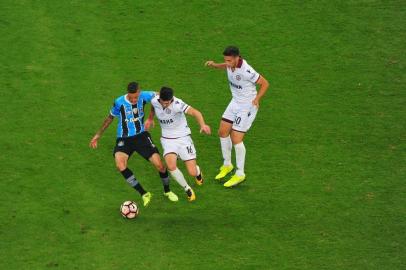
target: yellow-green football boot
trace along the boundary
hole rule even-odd
[[[221,180],[222,179],[226,176],[233,170],[234,166],[231,164],[232,165],[224,166],[226,165],[221,166],[219,170],[221,171],[216,175],[215,179],[217,180]]]
[[[178,201],[178,197],[174,192],[170,191],[169,192],[165,192],[164,195],[166,197],[171,201],[173,202],[177,202]]]
[[[150,203],[152,196],[153,195],[149,192],[145,193],[143,196],[142,194],[143,204],[145,207]]]
[[[243,176],[237,175],[236,174],[232,176],[224,185],[224,187],[232,187],[237,185],[242,182],[246,179],[246,177],[244,174]]]

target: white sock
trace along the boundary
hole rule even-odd
[[[190,187],[187,183],[185,178],[184,177],[183,173],[177,168],[173,171],[169,171],[171,175],[179,184],[179,185],[183,187],[186,192]]]
[[[200,168],[197,164],[196,167],[196,176],[199,176],[201,172],[200,169]]]
[[[236,175],[243,176],[245,175],[244,171],[245,159],[246,150],[243,142],[240,143],[235,145],[234,146],[236,154],[236,162],[237,168]]]
[[[232,142],[230,136],[228,136],[224,138],[220,136],[221,148],[225,166],[229,166],[232,164],[231,161]]]

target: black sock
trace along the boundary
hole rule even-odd
[[[137,180],[134,175],[132,171],[129,169],[127,168],[122,171],[121,172],[121,173],[128,183],[135,189],[139,192],[141,196],[145,194],[146,192],[141,185]]]
[[[169,181],[169,175],[167,169],[166,169],[164,173],[159,172],[159,174],[161,178],[163,184],[164,190],[165,193],[170,192]]]
[[[141,196],[147,193],[143,188],[141,185],[142,184],[137,183],[139,184],[136,185],[132,187],[137,190]]]

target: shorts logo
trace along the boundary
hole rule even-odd
[[[122,147],[120,146],[124,146],[124,141],[119,141],[117,144],[117,146]]]
[[[134,114],[137,114],[138,110],[137,108],[133,108],[132,111]]]
[[[171,114],[171,110],[168,108],[166,108],[165,111],[166,114]]]
[[[241,80],[241,76],[240,75],[236,75],[236,80],[240,81]]]

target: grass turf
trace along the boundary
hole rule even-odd
[[[405,72],[406,9],[403,1],[189,1],[18,1],[2,0],[0,4],[1,84],[0,185],[0,269],[372,269],[402,269],[405,265],[406,198],[405,193]],[[119,204],[128,199],[141,200],[115,170],[111,154],[116,129],[112,126],[104,135],[96,152],[88,148],[88,142],[107,114],[114,98],[122,94],[128,81],[138,80],[145,89],[157,89],[163,85],[172,86],[179,97],[201,110],[214,130],[230,98],[225,73],[202,67],[205,60],[221,61],[221,50],[228,44],[238,45],[247,61],[271,82],[270,91],[263,100],[256,120],[246,139],[248,181],[229,191],[212,180],[221,161],[218,137],[200,135],[193,119],[189,119],[198,153],[198,159],[206,178],[206,185],[196,188],[197,202],[189,204],[177,184],[171,185],[182,200],[175,205],[163,199],[160,181],[150,165],[135,155],[129,165],[145,187],[155,193],[150,207],[141,209],[141,216],[135,221],[123,220],[118,213]],[[151,133],[158,143],[159,131],[158,127]]]

